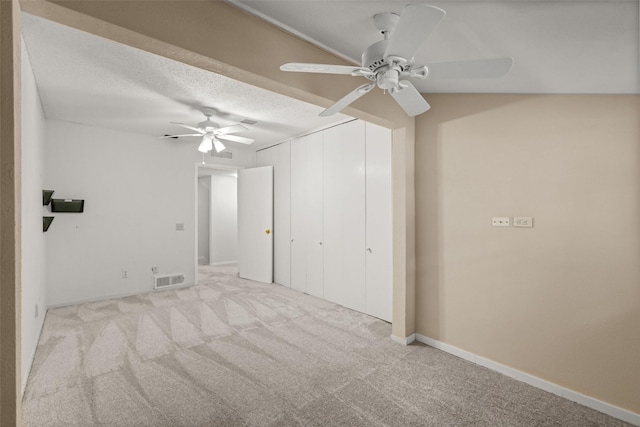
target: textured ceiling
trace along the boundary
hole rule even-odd
[[[193,125],[205,120],[200,108],[206,106],[213,107],[219,112],[211,119],[223,126],[234,124],[244,119],[256,121],[256,125],[247,125],[249,131],[236,134],[257,140],[249,147],[257,149],[348,118],[342,114],[326,118],[317,117],[322,108],[277,94],[200,69],[177,62],[30,15],[22,13],[23,37],[34,73],[45,115],[49,118],[157,136],[192,132],[168,123],[173,121]],[[241,145],[225,141],[225,145],[232,147]],[[198,138],[185,138],[197,142]]]
[[[444,9],[447,14],[415,56],[417,64],[442,61],[479,59],[505,56],[514,58],[514,67],[503,79],[426,80],[414,82],[421,92],[488,93],[640,94],[639,71],[640,34],[639,29],[640,10],[638,0],[614,1],[540,1],[536,0],[478,1],[325,1],[255,1],[229,0],[233,4],[242,8],[359,64],[362,51],[371,44],[381,39],[373,24],[373,15],[382,12],[400,13],[406,3],[427,3]]]
[[[322,108],[299,101],[39,18],[22,14],[23,36],[47,117],[157,136],[184,132],[170,121],[195,125],[205,118],[200,111],[203,106],[214,107],[220,113],[213,119],[223,127],[247,119],[259,122],[240,135],[256,139],[251,148],[256,149],[348,118],[341,115],[324,118],[317,117]],[[464,93],[519,93],[640,94],[640,1],[567,1],[511,0],[506,1],[442,1],[429,3],[444,9],[448,13],[416,55],[416,63],[509,56],[515,60],[512,70],[503,79],[416,80],[417,89],[426,94],[441,92]],[[335,1],[331,0],[265,1],[234,1],[231,3],[358,64],[364,48],[381,39],[371,19],[377,13],[388,11],[400,13],[406,1]],[[365,82],[364,78],[354,78],[354,87]]]

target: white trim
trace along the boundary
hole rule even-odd
[[[309,130],[304,131],[303,133],[291,136],[267,146],[260,148],[256,150],[256,158],[257,156],[257,152],[282,144],[286,142],[316,133],[354,121],[361,119],[348,116],[343,119],[341,119],[331,124],[325,124],[320,127]]]
[[[224,0],[228,3],[277,27],[289,33],[322,49],[353,64],[360,66],[360,62],[324,44],[277,20],[237,0]]]
[[[397,343],[405,346],[410,344],[416,340],[416,334],[414,333],[404,338],[399,337],[392,334],[390,337],[391,340]]]
[[[316,133],[320,132],[358,120],[365,121],[360,119],[348,116],[343,119],[341,119],[331,124],[326,124],[320,127],[306,131],[300,134],[289,139],[295,139],[310,135]]]
[[[23,397],[26,390],[26,386],[28,381],[28,378],[32,368],[39,341],[41,336],[45,321],[48,310],[48,308],[45,308],[45,312],[40,323],[37,335],[36,344],[33,348],[30,355],[29,362],[29,367],[26,377],[22,378],[22,391]]]
[[[500,373],[535,387],[596,410],[621,420],[640,427],[640,414],[635,413],[577,392],[519,370],[510,367],[491,360],[440,341],[415,333],[415,339],[419,342],[441,350],[466,360]],[[402,340],[399,338],[395,339],[392,335],[393,341]]]

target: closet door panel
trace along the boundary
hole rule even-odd
[[[292,140],[291,145],[291,228],[290,249],[291,269],[290,278],[291,288],[301,291],[307,292],[307,257],[306,250],[308,237],[307,232],[308,228],[306,224],[307,217],[306,215],[307,203],[306,199],[307,185],[307,152],[304,138],[301,138]]]
[[[392,315],[393,282],[392,267],[392,236],[391,161],[391,130],[372,124],[367,122],[366,127],[366,276],[367,313],[374,316],[390,322]]]
[[[359,311],[366,312],[365,259],[365,136],[364,121],[354,121],[349,123],[329,129],[324,132],[324,159],[325,163],[324,190],[324,219],[325,253],[324,263],[325,281],[325,298]]]
[[[323,207],[323,134],[319,132],[305,137],[306,151],[307,156],[306,160],[307,176],[305,216],[307,229],[305,232],[307,236],[306,244],[307,290],[309,294],[319,297],[324,297],[324,274]]]
[[[342,242],[343,238],[342,207],[343,200],[342,167],[340,160],[340,140],[336,132],[324,131],[324,216],[323,220],[324,230],[324,247],[325,251],[324,262],[324,298],[335,303],[342,304],[344,300],[343,295],[344,290],[343,277],[343,249]]]

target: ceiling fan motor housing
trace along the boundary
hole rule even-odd
[[[207,120],[203,121],[198,124],[198,127],[205,130],[205,131],[210,132],[216,129],[220,128],[220,126],[216,123],[212,121],[207,116]]]
[[[367,48],[364,52],[362,56],[362,67],[367,68],[373,72],[382,67],[389,65],[388,61],[384,58],[384,54],[388,44],[388,40],[382,40],[373,44]]]
[[[382,40],[373,44],[366,49],[362,56],[362,68],[368,68],[374,74],[367,77],[372,80],[375,80],[379,88],[386,90],[397,87],[399,82],[400,73],[410,69],[411,63],[400,57],[390,57],[386,59],[384,56],[389,40]]]

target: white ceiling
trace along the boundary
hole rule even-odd
[[[381,39],[373,23],[373,15],[382,12],[393,12],[399,14],[406,3],[426,3],[442,8],[447,14],[414,57],[417,65],[431,62],[478,59],[494,57],[514,57],[514,67],[503,79],[490,80],[478,79],[413,81],[420,92],[475,93],[640,94],[640,40],[639,25],[640,13],[638,0],[606,1],[543,1],[533,0],[473,1],[337,1],[333,0],[313,1],[260,1],[228,0],[233,4],[261,17],[359,64],[362,52],[367,46]],[[299,62],[293,56],[290,62]]]
[[[23,36],[47,117],[157,136],[182,132],[180,128],[168,123],[173,121],[196,125],[205,118],[199,111],[204,105],[216,108],[220,114],[213,119],[224,127],[246,118],[257,121],[248,131],[239,135],[256,139],[254,150],[343,120],[347,116],[317,117],[322,108],[302,102],[32,16],[22,14]],[[509,56],[515,58],[512,70],[503,79],[430,80],[414,82],[422,93],[498,93],[640,94],[640,1],[570,1],[506,0],[502,1],[441,1],[428,3],[443,8],[448,13],[416,55],[416,63]],[[234,1],[230,2],[357,64],[364,49],[381,38],[373,24],[373,15],[388,11],[399,13],[408,1]],[[354,78],[354,88],[366,81],[362,78]]]
[[[22,13],[22,32],[46,117],[61,120],[156,136],[167,134],[193,133],[169,122],[177,122],[195,125],[205,119],[200,107],[207,106],[214,107],[220,114],[211,118],[222,126],[235,124],[244,119],[258,121],[256,125],[245,125],[250,131],[235,134],[257,140],[249,147],[256,149],[347,119],[347,116],[340,115],[324,118],[317,116],[324,109],[215,74],[33,16]],[[200,138],[183,138],[197,147]],[[228,147],[248,146],[225,141]]]

